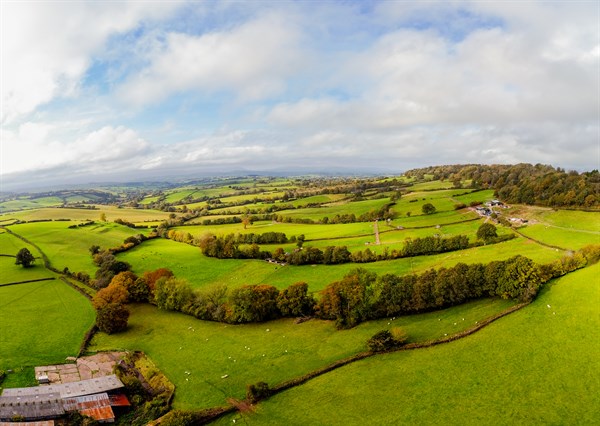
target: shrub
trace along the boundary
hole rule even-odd
[[[488,242],[492,241],[493,239],[497,237],[497,230],[495,226],[493,224],[489,223],[483,223],[478,229],[476,234],[478,239]]]
[[[100,330],[108,334],[126,330],[129,316],[129,310],[124,305],[115,303],[110,303],[97,310],[96,324]]]
[[[407,342],[408,337],[405,331],[398,327],[394,327],[391,331],[387,330],[383,330],[378,332],[367,341],[367,347],[372,352],[385,352],[401,346]]]
[[[23,248],[21,249],[20,249],[16,256],[16,259],[15,264],[18,265],[24,265],[22,266],[26,268],[28,267],[34,262],[35,258],[27,248]]]
[[[396,345],[400,346],[406,343],[408,339],[408,335],[405,330],[399,327],[393,327],[391,330],[392,337]]]
[[[434,205],[430,203],[427,203],[422,206],[422,212],[427,215],[432,214],[436,212],[436,209]]]
[[[263,382],[258,382],[258,383],[247,386],[246,398],[251,402],[255,403],[270,396],[271,392],[267,383]]]
[[[178,410],[173,410],[166,414],[161,420],[160,424],[163,426],[192,426],[197,424],[196,420],[197,415],[195,413]]]
[[[378,332],[370,338],[367,342],[367,346],[370,351],[375,352],[385,352],[393,347],[393,336],[389,330],[383,330]]]

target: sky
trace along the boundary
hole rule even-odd
[[[430,165],[478,163],[490,164],[539,163],[582,171],[600,168],[600,1],[380,1],[372,0],[308,1],[54,1],[0,0],[1,31],[0,192],[28,186],[254,173],[400,173],[408,169]]]

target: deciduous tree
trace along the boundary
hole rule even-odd
[[[24,248],[20,249],[16,256],[15,264],[17,265],[21,265],[26,268],[30,266],[35,260],[34,256],[31,253],[27,248]]]

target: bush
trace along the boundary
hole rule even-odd
[[[422,206],[422,212],[427,215],[432,214],[436,212],[436,208],[433,204],[429,203],[427,203]]]
[[[391,329],[391,331],[392,337],[396,345],[400,346],[404,344],[408,341],[408,335],[405,330],[399,327],[395,327]]]
[[[16,259],[15,264],[18,265],[24,265],[22,266],[26,268],[28,267],[34,262],[35,258],[27,248],[23,248],[21,249],[20,249],[16,256]]]
[[[385,352],[393,347],[393,337],[389,330],[383,330],[378,332],[370,338],[367,342],[368,349],[373,352]]]
[[[493,224],[489,223],[483,223],[478,229],[476,234],[478,239],[482,240],[486,242],[490,242],[491,241],[498,236],[496,227]]]
[[[124,305],[115,303],[110,303],[97,310],[96,314],[96,324],[99,330],[109,334],[125,330],[127,327],[129,315],[129,310]]]
[[[196,417],[195,413],[178,410],[173,410],[165,415],[161,420],[160,424],[163,426],[192,426],[197,424]]]
[[[258,382],[258,383],[247,386],[247,390],[246,395],[247,398],[250,402],[255,403],[270,396],[271,392],[267,383],[263,382]]]
[[[385,352],[401,346],[407,342],[408,337],[404,330],[397,327],[392,329],[392,331],[384,330],[378,332],[370,338],[367,342],[368,349],[372,352]]]

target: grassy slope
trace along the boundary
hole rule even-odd
[[[113,335],[97,334],[89,350],[124,349],[139,349],[145,351],[177,386],[175,402],[176,407],[189,409],[213,406],[223,404],[228,396],[244,398],[246,384],[264,381],[273,384],[301,375],[339,359],[364,350],[366,340],[379,330],[396,326],[403,327],[415,341],[435,338],[464,329],[482,319],[511,305],[511,301],[495,300],[481,300],[438,312],[404,317],[391,321],[382,320],[365,323],[351,330],[337,331],[331,322],[315,320],[295,325],[292,318],[264,323],[234,326],[197,320],[192,317],[173,312],[161,311],[150,305],[133,305],[128,332]],[[229,377],[221,379],[227,373]],[[189,376],[184,371],[192,372]]]
[[[0,285],[10,283],[47,278],[54,277],[53,273],[43,267],[41,260],[35,262],[32,267],[25,268],[15,264],[15,258],[0,256],[0,270],[2,271],[0,274]]]
[[[74,229],[67,229],[74,222],[41,222],[13,225],[10,229],[14,232],[37,244],[48,257],[53,266],[61,271],[66,266],[73,272],[85,271],[92,276],[96,269],[89,251],[89,246],[98,245],[105,248],[118,246],[129,236],[138,234],[144,230],[137,230],[113,223],[101,223]]]
[[[146,221],[167,219],[170,213],[154,210],[136,209],[126,208],[119,208],[112,206],[98,205],[98,210],[64,208],[45,208],[9,213],[0,216],[0,219],[7,219],[14,218],[26,221],[46,219],[59,219],[68,218],[74,220],[92,220],[99,221],[102,213],[105,213],[108,221],[113,221],[119,218],[132,222],[139,223]]]
[[[600,244],[600,232],[586,231],[575,229],[566,229],[548,226],[541,224],[533,224],[519,229],[519,232],[538,241],[566,249],[577,250],[589,244]]]
[[[305,235],[306,240],[324,238],[345,237],[373,233],[373,226],[371,222],[361,223],[324,225],[314,224],[303,224],[275,223],[271,221],[260,221],[252,224],[245,229],[242,224],[212,225],[194,225],[175,227],[174,229],[181,232],[188,232],[194,236],[198,236],[207,233],[212,233],[216,235],[235,234],[246,234],[251,233],[260,234],[268,232],[284,232],[288,238],[302,234]]]
[[[600,417],[600,382],[598,373],[600,366],[600,288],[598,280],[600,264],[564,277],[549,285],[532,305],[500,320],[470,337],[442,346],[375,357],[356,363],[315,379],[300,387],[288,391],[260,404],[254,414],[245,415],[245,422],[252,425],[307,424],[349,425],[354,424],[490,424],[597,424]],[[220,420],[221,424],[231,424],[232,417]]]
[[[0,369],[64,362],[65,357],[76,355],[85,333],[94,322],[93,308],[87,299],[60,280],[54,280],[4,287],[0,287]]]
[[[443,254],[361,264],[291,266],[279,267],[262,261],[208,258],[202,255],[199,248],[168,240],[160,239],[150,240],[133,249],[118,255],[119,259],[129,262],[135,272],[140,274],[147,270],[153,270],[160,267],[171,268],[177,277],[188,279],[194,287],[199,288],[215,284],[225,284],[232,288],[244,284],[271,284],[281,289],[299,281],[306,281],[312,291],[319,291],[331,282],[340,279],[351,270],[360,267],[380,274],[387,273],[406,274],[412,271],[420,272],[433,267],[452,266],[459,262],[470,263],[486,263],[492,260],[504,260],[519,253],[541,263],[548,262],[560,257],[563,253],[539,245],[522,238],[517,238],[508,242]]]

